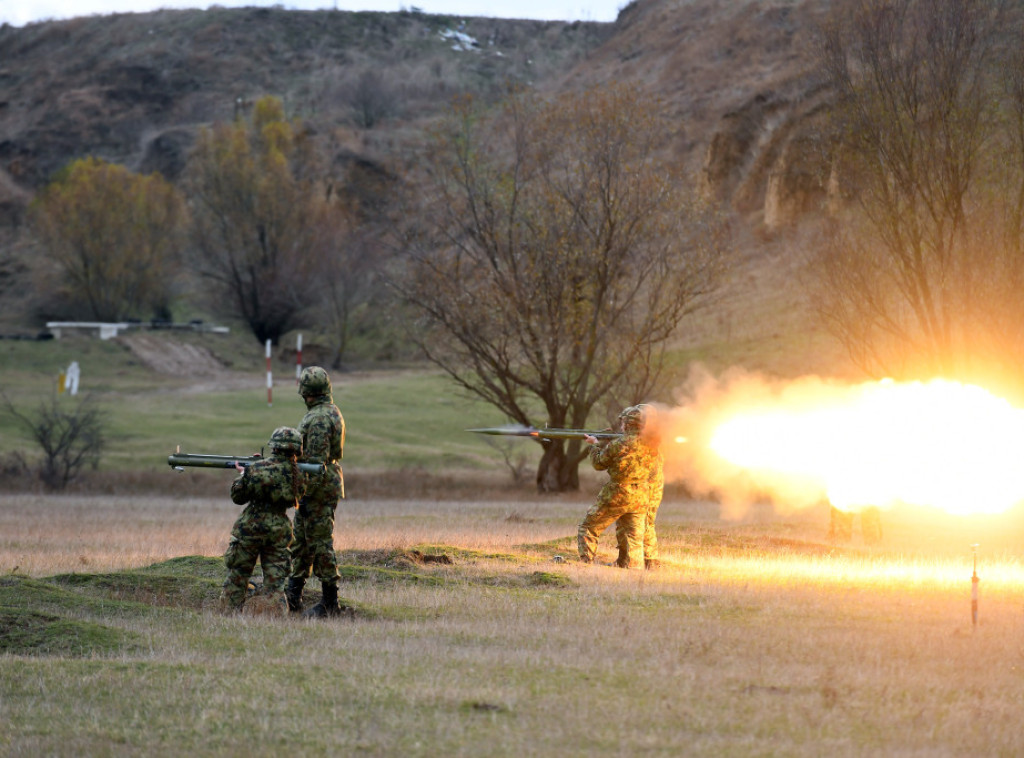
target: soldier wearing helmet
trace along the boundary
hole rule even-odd
[[[257,562],[261,563],[264,579],[259,602],[253,599],[253,607],[261,605],[271,610],[285,612],[285,582],[290,570],[289,546],[292,540],[292,528],[286,511],[296,506],[302,491],[303,480],[296,465],[298,456],[302,455],[302,437],[295,428],[281,427],[274,430],[269,441],[270,457],[258,460],[246,467],[236,462],[240,474],[232,483],[230,493],[234,503],[246,506],[234,524],[225,558],[228,575],[222,590],[221,605],[226,611],[241,610],[246,601],[248,583]]]
[[[322,600],[305,613],[314,617],[339,615],[338,586],[339,577],[333,539],[335,512],[339,499],[344,498],[344,486],[341,465],[345,436],[345,423],[341,412],[333,402],[331,382],[326,371],[318,365],[304,368],[299,379],[298,392],[306,403],[307,411],[298,427],[302,440],[304,462],[325,464],[324,472],[307,478],[305,491],[295,515],[291,570],[286,593],[289,611],[296,612],[302,610],[302,592],[306,580],[314,573],[321,583]]]
[[[656,569],[660,563],[655,521],[663,497],[664,485],[664,457],[660,449],[660,433],[657,409],[651,404],[641,404],[636,406],[641,412],[641,438],[644,443],[655,451],[655,462],[651,469],[648,485],[642,541],[643,547],[644,568],[648,570]]]
[[[588,436],[585,441],[592,446],[590,452],[591,463],[596,470],[607,470],[609,479],[600,492],[595,505],[589,509],[578,527],[577,543],[580,560],[585,563],[593,563],[600,536],[607,527],[615,522],[618,557],[614,565],[624,568],[644,566],[643,544],[651,481],[660,459],[660,453],[642,438],[646,410],[640,406],[629,406],[618,415],[623,435],[601,446],[596,438]]]

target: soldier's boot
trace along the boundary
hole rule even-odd
[[[343,613],[338,601],[338,588],[337,584],[333,584],[321,583],[322,591],[322,598],[320,602],[303,613],[303,617],[310,618],[337,617]]]
[[[659,559],[651,558],[646,558],[644,562],[644,566],[645,570],[651,571],[659,569],[661,564]]]
[[[290,576],[285,593],[287,603],[288,611],[292,613],[299,613],[302,609],[302,594],[305,582],[304,578]]]

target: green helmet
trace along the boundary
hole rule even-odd
[[[279,427],[273,431],[269,441],[269,446],[272,453],[287,455],[301,456],[302,452],[302,438],[299,432],[295,428],[289,427]]]
[[[330,380],[326,370],[317,366],[313,366],[303,369],[299,379],[298,393],[304,397],[327,395],[331,394],[332,389]]]

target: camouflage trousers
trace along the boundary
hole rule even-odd
[[[829,541],[847,543],[852,541],[853,531],[853,525],[855,513],[843,511],[830,505],[830,516]],[[878,544],[882,539],[881,509],[873,506],[865,508],[860,512],[862,536],[865,544],[871,545]]]
[[[642,485],[619,484],[614,486],[606,485],[599,495],[596,503],[589,509],[578,527],[577,542],[580,561],[592,562],[596,554],[600,536],[611,523],[616,523],[616,539],[618,550],[616,565],[625,568],[644,566],[644,541],[646,522],[645,497],[646,488]]]
[[[246,508],[233,527],[230,541],[225,556],[225,563],[228,573],[222,592],[222,603],[231,608],[241,608],[246,599],[248,583],[257,562],[261,564],[264,579],[262,594],[283,599],[284,584],[289,572],[290,560],[289,546],[292,540],[292,529],[288,517],[281,513],[261,513],[250,506]]]
[[[655,521],[660,503],[660,499],[659,502],[653,504],[648,507],[645,514],[645,522],[643,540],[643,557],[645,561],[658,560],[659,554],[658,541],[655,526]]]
[[[333,540],[336,501],[332,501],[329,505],[318,505],[303,498],[294,520],[294,541],[292,547],[291,577],[305,580],[314,574],[323,584],[338,584],[339,574]]]

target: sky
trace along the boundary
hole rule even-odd
[[[619,8],[628,4],[629,0],[500,0],[384,0],[222,0],[212,3],[199,0],[0,0],[0,22],[20,26],[33,22],[99,14],[147,12],[164,8],[207,8],[213,5],[224,7],[281,7],[291,10],[336,9],[346,11],[375,11],[394,12],[416,8],[426,13],[435,14],[550,20],[611,22],[616,18]]]

